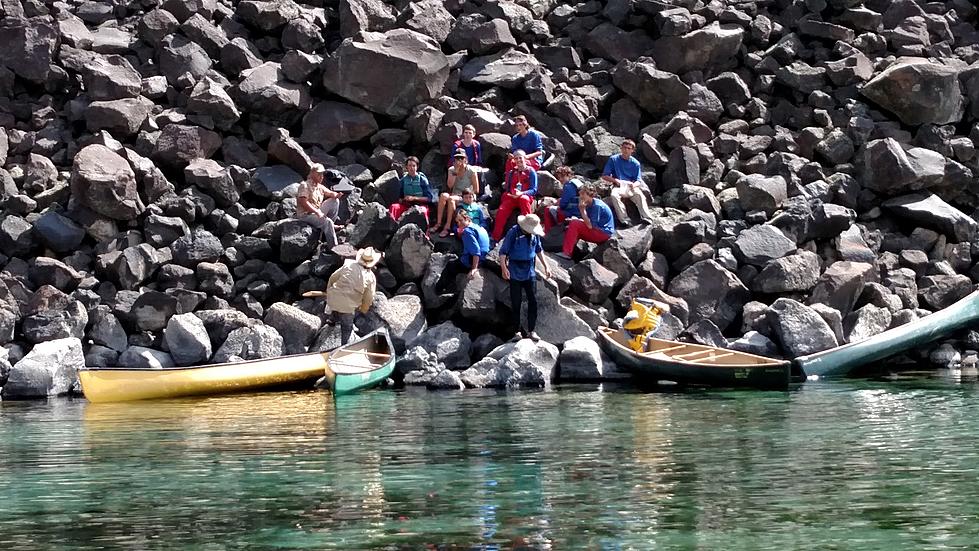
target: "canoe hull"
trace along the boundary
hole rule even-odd
[[[278,358],[186,368],[146,369],[106,368],[95,368],[80,370],[79,377],[85,397],[92,402],[114,402],[170,398],[186,396],[224,394],[311,383],[324,374],[327,364],[327,353],[311,353]]]
[[[911,323],[891,329],[865,340],[817,353],[796,358],[792,361],[806,376],[822,378],[842,377],[857,367],[877,361],[915,347],[929,343],[939,339],[951,332],[965,328],[979,320],[979,292],[974,292],[948,307]]]
[[[396,361],[393,344],[387,331],[382,329],[374,332],[355,342],[339,348],[332,353],[325,369],[325,381],[335,396],[348,394],[373,387],[381,383],[394,372]],[[362,350],[368,352],[389,354],[389,358],[384,362],[369,370],[354,373],[345,372],[338,367],[334,368],[330,361],[338,365],[338,358],[352,350]]]
[[[669,359],[664,355],[647,355],[639,354],[620,343],[606,332],[606,328],[600,328],[598,332],[599,340],[603,348],[617,364],[632,372],[635,378],[653,383],[660,380],[666,380],[684,384],[719,387],[743,387],[765,389],[785,389],[789,386],[791,371],[791,362],[753,356],[765,363],[752,365],[748,363],[725,365],[708,365]],[[726,349],[714,348],[717,354],[727,353]],[[703,349],[713,348],[702,346]]]

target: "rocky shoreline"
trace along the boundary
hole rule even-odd
[[[634,296],[651,296],[672,305],[660,335],[779,357],[794,357],[858,340],[943,308],[972,291],[979,278],[979,183],[979,33],[976,7],[966,0],[781,0],[730,2],[695,0],[594,0],[570,5],[552,0],[309,0],[137,0],[126,2],[2,0],[0,8],[0,381],[5,397],[77,393],[74,370],[85,365],[151,367],[231,361],[327,349],[337,345],[339,329],[325,324],[324,300],[300,298],[303,291],[323,289],[328,276],[361,246],[386,250],[374,308],[355,320],[359,333],[388,326],[402,355],[398,380],[437,388],[541,386],[555,380],[604,380],[624,377],[598,350],[593,331],[621,316]],[[433,185],[444,186],[448,151],[466,123],[475,125],[498,202],[499,178],[517,114],[526,114],[555,160],[592,182],[624,137],[636,140],[655,215],[653,223],[620,228],[615,238],[596,247],[580,244],[573,262],[550,255],[554,278],[538,282],[541,342],[502,343],[509,298],[494,253],[456,295],[438,295],[433,284],[459,246],[456,239],[426,238],[422,215],[410,211],[397,223],[387,215],[405,157],[416,154]],[[316,161],[357,187],[346,197],[350,219],[333,250],[322,250],[311,227],[293,218],[297,185]],[[918,352],[937,366],[975,362],[979,332]],[[548,253],[560,251],[562,230],[556,227],[544,240]],[[543,192],[556,197],[560,189],[548,171],[540,172]]]

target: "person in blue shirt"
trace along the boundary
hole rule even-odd
[[[535,330],[537,318],[536,275],[536,261],[540,261],[545,278],[551,278],[551,272],[543,252],[541,238],[544,234],[538,215],[534,214],[518,215],[517,224],[508,231],[501,245],[499,258],[503,279],[509,281],[512,319],[517,328],[516,339],[529,338],[536,342],[540,339]],[[527,296],[527,332],[522,331],[520,313],[523,294]]]
[[[639,210],[640,216],[644,221],[651,221],[653,216],[646,202],[641,175],[641,166],[638,160],[633,157],[636,147],[634,140],[625,139],[620,146],[620,154],[614,155],[608,159],[603,171],[602,179],[614,184],[608,201],[614,209],[620,221],[624,224],[630,222],[624,201],[631,200]]]
[[[554,175],[563,186],[562,193],[557,205],[552,205],[547,207],[544,212],[545,214],[543,222],[545,233],[551,229],[554,225],[561,224],[568,218],[579,217],[578,201],[579,189],[583,184],[578,180],[574,178],[573,170],[567,166],[560,166],[555,170]]]
[[[515,155],[518,150],[524,151],[526,156],[528,166],[532,167],[535,171],[540,169],[544,154],[544,148],[542,136],[539,132],[531,128],[526,117],[522,115],[514,116],[514,124],[518,132],[512,136],[511,141],[510,152],[504,168],[504,173],[509,172],[513,167],[515,163]]]
[[[401,191],[401,199],[390,206],[390,216],[397,221],[405,211],[414,206],[418,206],[422,208],[427,222],[429,222],[428,209],[436,201],[435,194],[425,174],[418,171],[420,164],[418,157],[410,156],[405,162],[406,174],[400,179]]]
[[[604,202],[596,197],[597,190],[594,185],[589,184],[582,187],[579,193],[579,208],[582,216],[571,220],[566,231],[562,251],[557,255],[567,259],[571,259],[576,245],[579,240],[595,243],[601,243],[606,241],[615,233],[614,218],[610,207]]]
[[[463,251],[458,258],[448,264],[436,283],[435,291],[442,294],[460,273],[468,273],[468,278],[474,277],[482,261],[490,249],[489,235],[483,227],[473,223],[472,219],[467,211],[459,209],[455,216],[458,229],[458,234],[462,241]]]

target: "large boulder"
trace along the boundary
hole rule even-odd
[[[385,252],[386,265],[399,281],[418,281],[425,273],[425,269],[434,250],[432,242],[426,235],[424,230],[415,224],[408,224],[400,228],[393,236],[390,243]]]
[[[49,285],[44,285],[37,290],[30,299],[24,311],[24,316],[22,320],[22,333],[27,340],[33,343],[38,343],[72,337],[81,338],[88,322],[88,316],[87,311],[81,303],[70,296]]]
[[[921,278],[919,285],[919,296],[924,305],[935,310],[940,310],[950,306],[957,301],[963,298],[973,291],[974,286],[968,276],[957,274],[953,275],[931,275]]]
[[[110,100],[138,97],[142,91],[142,78],[125,57],[118,55],[100,55],[85,51],[78,50],[68,51],[63,46],[61,54],[63,64],[67,67],[77,71],[81,74],[86,93],[92,101]]]
[[[784,178],[778,175],[769,177],[759,174],[747,174],[738,179],[737,184],[738,197],[742,207],[746,212],[755,211],[763,211],[771,215],[787,198],[787,184]]]
[[[670,282],[668,294],[677,297],[684,297],[690,307],[689,324],[706,319],[713,322],[723,332],[738,317],[744,304],[748,302],[750,293],[738,277],[713,260],[703,260],[688,267]]]
[[[189,184],[195,185],[212,197],[219,206],[226,207],[237,203],[240,197],[238,190],[228,170],[215,161],[208,159],[193,159],[184,169],[184,180]]]
[[[875,192],[887,195],[894,195],[906,190],[918,190],[941,185],[945,181],[946,171],[946,158],[938,152],[923,147],[904,147],[893,138],[885,138],[867,142],[860,159],[862,168],[863,186]]]
[[[190,94],[187,105],[188,112],[209,117],[219,129],[227,130],[239,120],[241,113],[230,96],[222,85],[209,77],[205,77],[196,83]]]
[[[276,329],[257,322],[256,324],[236,329],[230,332],[224,342],[211,359],[215,363],[223,363],[236,361],[272,358],[282,355],[283,349],[283,338]]]
[[[843,329],[846,343],[852,343],[862,341],[885,331],[890,327],[892,320],[892,313],[886,308],[882,308],[871,304],[867,304],[849,314],[843,321]]]
[[[386,207],[379,203],[369,203],[360,214],[356,223],[349,234],[349,243],[353,246],[359,248],[371,246],[377,249],[384,249],[387,242],[397,229],[397,223],[391,217]]]
[[[85,237],[85,230],[75,222],[53,210],[48,210],[34,222],[34,231],[45,246],[59,253],[67,253],[75,251]]]
[[[861,94],[883,107],[892,112],[906,124],[910,125],[958,123],[963,115],[965,103],[959,81],[959,68],[922,58],[901,58],[881,72],[862,87]]]
[[[174,34],[167,37],[161,42],[159,50],[159,69],[171,85],[178,85],[183,75],[189,74],[196,80],[206,75],[212,64],[212,59],[201,46],[180,34]]]
[[[199,317],[191,313],[174,315],[168,322],[164,334],[164,338],[174,362],[179,366],[189,366],[208,361],[212,354],[212,346],[204,324]]]
[[[800,251],[796,254],[777,259],[765,265],[759,274],[752,279],[751,284],[752,290],[764,293],[804,292],[813,288],[817,283],[820,273],[821,263],[818,255],[809,251]]]
[[[515,343],[506,343],[493,350],[488,356],[460,374],[461,380],[468,386],[477,388],[486,387],[508,388],[527,387],[547,387],[554,378],[559,353],[557,347],[544,341],[536,343],[528,339],[523,339]]]
[[[939,196],[929,193],[916,193],[898,197],[884,201],[882,206],[896,215],[899,219],[911,221],[923,227],[935,229],[959,242],[971,242],[976,235],[979,225],[976,220],[947,203]]]
[[[733,249],[740,262],[757,266],[762,266],[771,261],[788,255],[796,251],[796,244],[773,225],[761,224],[744,230],[736,238]]]
[[[0,27],[0,66],[6,67],[22,78],[41,85],[51,77],[53,58],[59,42],[59,32],[53,25],[41,19],[26,20],[13,17],[9,12]]]
[[[808,304],[822,303],[835,309],[845,316],[850,312],[861,294],[866,283],[875,281],[877,276],[874,266],[867,263],[842,261],[831,264],[820,277],[809,298]]]
[[[134,173],[128,162],[122,157],[103,145],[93,144],[84,148],[75,155],[72,168],[71,186],[73,196],[79,199],[83,204],[101,215],[118,220],[134,220],[145,208],[139,197]]]
[[[250,325],[254,322],[249,319],[247,315],[239,311],[228,308],[227,309],[199,310],[193,313],[204,323],[207,333],[211,340],[213,349],[224,342],[233,331]]]
[[[583,337],[577,337],[566,342],[559,356],[560,376],[561,381],[594,381],[603,379],[603,368],[605,364],[599,345],[594,339]]]
[[[221,137],[217,133],[197,126],[176,124],[168,124],[162,130],[154,146],[153,158],[163,164],[173,168],[181,170],[193,160],[199,158],[210,158],[222,145]]]
[[[252,69],[242,71],[242,79],[232,90],[230,94],[241,108],[263,120],[288,127],[297,122],[310,107],[311,100],[308,88],[305,84],[300,84],[289,81],[284,74],[279,63],[267,62]]]
[[[536,283],[536,292],[538,300],[538,317],[536,331],[543,341],[554,343],[562,343],[573,338],[579,337],[594,338],[594,332],[587,322],[577,315],[575,311],[562,303],[553,286],[539,279]],[[526,327],[527,307],[521,309],[522,326]],[[508,299],[508,292],[503,296]]]
[[[347,38],[323,63],[323,83],[327,90],[375,112],[398,118],[404,117],[417,105],[440,95],[449,75],[449,63],[438,44],[432,38],[407,29],[399,29],[381,33],[362,33],[360,42]]]
[[[134,369],[161,369],[175,367],[175,363],[172,357],[169,353],[159,350],[142,346],[134,345],[127,348],[118,358],[117,363],[121,366]]]
[[[157,291],[145,291],[132,304],[129,317],[136,328],[142,331],[158,331],[165,328],[170,318],[177,312],[179,304],[177,298],[170,294]]]
[[[318,316],[308,313],[294,306],[278,301],[267,309],[263,320],[265,324],[276,329],[283,338],[283,354],[298,354],[306,352],[320,328],[322,322]]]
[[[427,323],[420,297],[413,295],[398,295],[388,300],[382,293],[376,293],[372,307],[367,314],[358,314],[355,319],[360,334],[366,334],[378,328],[386,327],[396,348],[400,351],[405,350],[405,343],[413,341],[427,329]]]
[[[590,258],[577,264],[569,270],[572,284],[571,288],[575,294],[593,304],[602,304],[610,295],[618,278],[618,274],[601,265],[597,260]]]
[[[197,227],[189,234],[176,239],[170,246],[173,256],[173,262],[189,268],[196,268],[199,263],[204,262],[211,263],[216,261],[222,254],[224,250],[220,240],[205,229]]]
[[[785,298],[778,298],[769,308],[767,316],[768,323],[778,337],[784,350],[792,357],[796,357],[815,353],[835,347],[839,344],[836,337],[825,320],[813,309],[794,300]]]
[[[473,58],[462,68],[460,77],[462,81],[482,85],[499,86],[505,88],[515,88],[519,86],[532,74],[538,69],[539,63],[534,56],[516,49],[508,49],[486,56]]]
[[[649,113],[655,118],[660,118],[672,115],[685,108],[689,100],[689,86],[682,81],[677,75],[659,69],[657,65],[647,62],[635,62],[624,60],[615,67],[612,73],[614,85],[632,98],[643,109]]]
[[[655,43],[650,53],[659,69],[678,74],[683,74],[694,70],[712,73],[724,69],[733,62],[742,44],[744,31],[740,26],[714,23],[708,26],[681,36],[668,36],[659,38]]]
[[[111,349],[118,353],[125,351],[128,346],[128,337],[121,323],[108,306],[102,305],[90,310],[90,323],[85,338],[92,343]]]
[[[450,321],[432,327],[407,344],[408,348],[420,347],[431,354],[448,369],[459,369],[466,368],[471,365],[470,354],[472,343],[468,334],[457,327]]]
[[[77,338],[63,338],[38,344],[26,355],[13,365],[2,389],[3,398],[39,398],[69,394],[78,384],[78,371],[86,366],[81,341]]]
[[[141,97],[136,98],[126,98],[104,101],[92,101],[85,111],[85,118],[89,131],[94,133],[104,129],[116,136],[123,137],[131,136],[137,132],[146,120],[152,110],[153,105],[151,101]]]
[[[320,145],[325,150],[330,151],[337,145],[361,140],[375,133],[378,129],[378,124],[374,116],[368,111],[347,103],[331,101],[324,101],[319,103],[302,118],[303,131],[299,141],[304,143]]]
[[[279,29],[291,21],[298,19],[302,12],[300,6],[291,0],[243,0],[236,6],[235,13],[236,19],[267,33],[274,30]]]

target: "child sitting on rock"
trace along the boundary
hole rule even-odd
[[[390,216],[397,222],[405,211],[414,206],[418,206],[422,208],[426,221],[429,222],[428,209],[435,201],[435,195],[425,174],[418,171],[420,163],[417,157],[411,156],[406,159],[406,173],[401,179],[401,199],[390,206]]]

